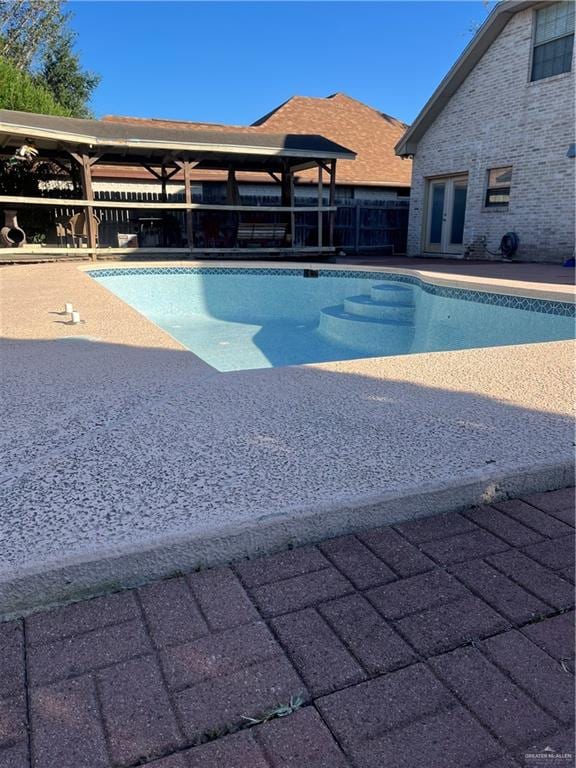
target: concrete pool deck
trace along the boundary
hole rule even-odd
[[[2,301],[2,393],[6,439],[0,479],[0,615],[18,614],[44,604],[145,582],[150,579],[365,528],[568,485],[573,483],[574,419],[572,342],[559,342],[341,362],[220,374],[82,272],[94,265],[65,263],[5,267],[0,270]],[[564,284],[441,274],[425,279],[569,301],[574,289]],[[68,300],[79,309],[85,323],[71,327],[60,313]],[[108,269],[114,264],[103,261],[96,266]],[[233,266],[263,267],[234,261]]]

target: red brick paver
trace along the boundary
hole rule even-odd
[[[321,546],[322,550],[337,568],[344,573],[356,588],[361,590],[396,580],[396,574],[367,547],[354,536],[348,536],[327,541]]]
[[[280,642],[287,652],[313,695],[317,696],[365,679],[366,675],[362,668],[326,621],[313,609],[306,610],[281,617],[271,622]]]
[[[555,610],[501,573],[489,564],[477,559],[470,562],[453,567],[452,572],[458,579],[500,613],[514,623],[522,623],[555,611]]]
[[[103,722],[99,707],[95,682],[90,676],[54,684],[49,686],[32,689],[30,693],[30,709],[32,732],[32,765],[36,768],[108,768],[110,763],[107,749]]]
[[[32,615],[23,620],[0,623],[0,768],[383,768],[536,768],[543,760],[529,754],[572,752],[574,697],[574,489],[566,489],[364,532],[212,570],[203,571]],[[262,723],[268,713],[291,702],[295,711]]]
[[[159,648],[186,642],[209,633],[209,629],[185,579],[179,578],[150,585],[139,590],[140,598],[153,642]]]
[[[483,641],[479,647],[488,657],[495,664],[517,684],[522,687],[536,699],[542,708],[564,723],[572,722],[574,711],[574,679],[560,664],[519,632],[511,631]]]
[[[556,518],[556,517],[520,500],[514,500],[506,502],[493,505],[519,522],[531,528],[544,537],[556,538],[573,532],[573,528]]]
[[[485,726],[508,746],[521,745],[553,731],[555,727],[555,720],[548,714],[478,649],[467,647],[430,660],[430,666],[464,704]]]
[[[188,578],[189,585],[202,611],[211,630],[216,631],[249,623],[259,619],[257,611],[235,575],[230,568],[221,568],[194,574]]]
[[[157,661],[152,655],[110,667],[97,674],[98,688],[111,756],[115,763],[126,765],[172,751],[182,743],[182,736],[167,692],[165,688]]]

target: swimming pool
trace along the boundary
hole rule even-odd
[[[569,339],[574,336],[574,304],[432,285],[410,275],[366,271],[204,267],[90,269],[89,275],[168,333],[219,372],[351,359]]]

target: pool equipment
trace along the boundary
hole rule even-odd
[[[510,260],[514,256],[518,249],[520,240],[518,236],[515,232],[507,232],[502,238],[497,252],[494,252],[488,249],[484,240],[483,247],[486,252],[494,256],[502,256],[502,260]]]

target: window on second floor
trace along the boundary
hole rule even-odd
[[[575,4],[570,1],[564,2],[550,3],[536,11],[535,20],[534,47],[533,51],[531,80],[534,81],[571,71],[574,38],[575,16]]]
[[[488,174],[488,180],[486,192],[485,207],[505,207],[509,205],[512,174],[512,166],[489,169]]]

